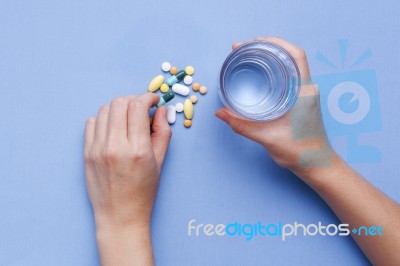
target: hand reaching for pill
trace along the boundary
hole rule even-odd
[[[325,160],[329,160],[329,156],[331,151],[325,132],[321,117],[318,90],[316,85],[311,84],[310,79],[310,74],[305,52],[301,49],[286,41],[275,37],[269,37],[267,38],[257,38],[258,41],[266,41],[274,43],[286,49],[292,56],[295,60],[299,68],[302,82],[299,98],[291,111],[278,119],[266,122],[255,122],[247,120],[236,115],[227,108],[222,108],[216,112],[217,117],[226,122],[235,132],[261,144],[266,148],[272,158],[280,165],[297,173],[308,166],[326,164]],[[307,156],[307,151],[322,151],[316,156]],[[231,49],[235,49],[243,43],[234,43]],[[307,136],[307,129],[313,129],[312,136]]]
[[[159,107],[155,112],[152,126],[153,132],[150,132],[148,110],[159,102],[161,96],[151,93],[146,93],[138,96],[121,97],[113,100],[111,104],[102,106],[96,118],[89,118],[86,122],[84,155],[85,159],[87,188],[94,212],[96,225],[96,232],[102,264],[127,265],[126,261],[133,257],[135,262],[140,260],[151,264],[153,259],[151,250],[150,231],[150,220],[158,186],[160,173],[164,158],[171,136],[171,131],[166,118],[166,107]]]

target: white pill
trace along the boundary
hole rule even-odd
[[[175,106],[175,107],[176,112],[180,112],[179,113],[183,111],[184,107],[183,103],[177,103]]]
[[[183,96],[187,96],[190,92],[189,86],[188,88],[187,86],[177,83],[175,83],[172,87],[172,89],[174,92]]]
[[[176,114],[175,107],[171,105],[170,104],[167,108],[167,112],[166,114],[168,123],[171,124],[175,123],[176,119]]]
[[[186,75],[184,78],[183,82],[187,85],[188,85],[192,84],[193,80],[193,77],[189,75]]]
[[[171,64],[168,62],[163,62],[161,67],[164,72],[168,72],[171,68]]]

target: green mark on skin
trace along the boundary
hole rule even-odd
[[[290,113],[291,130],[293,139],[302,141],[305,140],[321,140],[321,146],[319,149],[307,150],[302,152],[299,157],[299,166],[302,168],[328,168],[332,166],[333,159],[332,155],[332,151],[324,129],[320,109],[319,110],[320,102],[319,95],[312,95],[308,96],[300,96],[297,100]]]

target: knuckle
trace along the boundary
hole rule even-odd
[[[278,37],[273,35],[274,36],[270,36],[269,35],[268,40],[274,42],[276,42],[280,39]]]
[[[245,132],[246,126],[244,124],[240,123],[236,123],[232,125],[231,126],[234,132],[236,132],[236,133],[241,135]]]
[[[108,112],[110,106],[108,105],[110,104],[107,104],[102,106],[101,105],[100,112]]]
[[[89,164],[91,161],[90,153],[88,151],[84,151],[83,157],[86,164]]]
[[[90,126],[95,123],[95,120],[97,120],[93,117],[89,117],[86,121],[86,127]]]
[[[117,142],[112,140],[113,139],[108,139],[103,147],[102,155],[104,160],[107,161],[114,161],[118,159],[120,151],[120,149],[118,149]]]
[[[154,97],[155,94],[151,92],[146,92],[144,93],[145,97]]]
[[[120,106],[125,104],[126,103],[126,99],[122,97],[116,97],[118,98],[114,98],[111,103],[111,106]]]
[[[107,148],[103,151],[102,156],[105,162],[110,163],[114,163],[118,160],[119,156],[117,150],[111,146],[107,146]]]
[[[137,149],[133,149],[130,155],[130,159],[133,161],[137,162],[138,161],[144,161],[150,158],[151,156],[147,149],[135,148]]]
[[[159,131],[162,136],[170,138],[172,137],[172,131],[170,127],[166,127],[162,129],[159,130],[161,131]]]
[[[300,60],[305,60],[306,58],[306,53],[304,49],[302,48],[298,48],[294,50],[293,53],[294,58]]]
[[[145,108],[144,104],[142,102],[138,101],[131,101],[128,106],[129,109],[132,110],[144,110]]]
[[[94,150],[93,150],[89,152],[88,153],[88,159],[87,157],[88,162],[94,163],[100,161],[102,159],[99,152],[98,152]]]

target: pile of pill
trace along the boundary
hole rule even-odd
[[[162,71],[170,73],[171,76],[165,79],[164,75],[159,75],[152,79],[148,87],[148,91],[155,93],[159,90],[164,94],[160,99],[156,106],[158,107],[167,103],[173,99],[176,94],[187,98],[183,102],[179,102],[174,105],[167,106],[167,119],[169,124],[174,124],[176,120],[176,113],[184,113],[185,118],[184,125],[187,128],[191,127],[194,113],[194,106],[198,101],[198,97],[194,95],[189,96],[190,92],[189,86],[192,85],[192,89],[194,93],[198,92],[203,95],[207,93],[207,87],[203,86],[198,83],[193,83],[193,75],[195,71],[194,66],[188,66],[183,70],[179,70],[177,67],[173,66],[168,62],[164,62],[161,66]],[[183,84],[179,83],[183,80]]]

